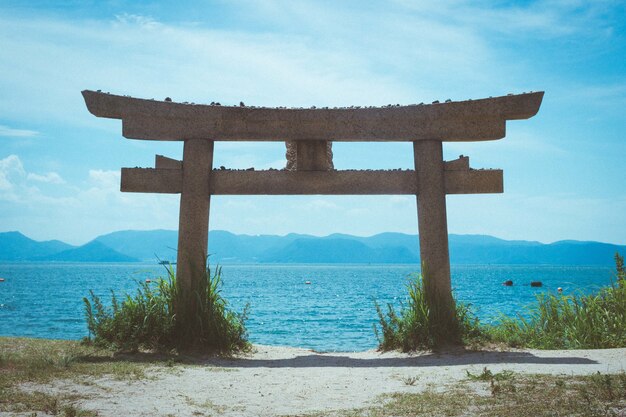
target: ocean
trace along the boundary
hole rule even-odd
[[[406,285],[411,275],[420,270],[418,265],[307,264],[264,264],[236,265],[222,265],[223,277],[222,293],[233,310],[240,311],[249,303],[250,312],[247,324],[250,340],[254,343],[303,347],[323,351],[360,351],[375,348],[378,344],[372,327],[378,322],[373,300],[384,306],[390,302],[398,308],[406,298]],[[61,339],[80,339],[88,335],[84,317],[83,297],[91,291],[109,301],[111,289],[119,296],[135,292],[138,282],[165,275],[165,268],[159,264],[0,263],[0,310],[0,336],[22,336]],[[514,316],[522,313],[524,307],[534,302],[537,293],[554,292],[560,286],[566,294],[578,291],[588,293],[610,284],[615,272],[611,267],[500,265],[452,265],[452,286],[457,299],[471,305],[483,323],[496,321],[503,315]],[[530,281],[542,281],[544,286],[540,288],[530,287]],[[505,279],[514,281],[513,287],[502,286]]]

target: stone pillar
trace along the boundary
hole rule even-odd
[[[422,266],[422,274],[426,276],[425,285],[426,295],[431,307],[431,311],[435,310],[443,315],[442,320],[447,323],[454,319],[455,312],[451,289],[450,267],[447,224],[445,184],[444,179],[444,164],[442,150],[442,142],[433,140],[414,142],[414,155],[418,186],[417,204],[420,250]]]
[[[209,213],[210,201],[209,182],[212,165],[214,145],[213,141],[198,139],[185,140],[182,165],[183,177],[180,204],[177,267],[177,279],[182,298],[188,304],[182,308],[191,315],[195,310],[195,297],[192,292],[198,288],[198,283],[205,271],[208,241]]]

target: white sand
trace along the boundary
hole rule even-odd
[[[196,365],[177,365],[173,368],[155,367],[149,371],[150,378],[128,382],[106,378],[77,382],[59,381],[43,386],[26,385],[23,389],[62,394],[75,393],[89,397],[76,403],[79,407],[97,411],[100,416],[181,416],[204,415],[245,416],[271,416],[357,408],[379,403],[381,394],[397,392],[418,392],[427,388],[444,389],[456,381],[466,378],[466,370],[478,375],[486,366],[493,372],[507,370],[522,373],[578,375],[596,373],[616,373],[626,370],[626,349],[562,351],[521,351],[430,354],[381,353],[374,351],[351,353],[317,353],[309,350],[281,347],[255,346],[255,353],[235,359],[211,359]],[[418,378],[413,385],[406,384],[410,378]]]

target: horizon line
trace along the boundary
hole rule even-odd
[[[403,232],[389,231],[381,232],[365,236],[338,232],[325,235],[315,235],[307,233],[290,232],[286,234],[273,234],[269,233],[255,234],[237,233],[221,229],[209,229],[209,233],[214,232],[223,232],[238,236],[260,237],[261,236],[274,236],[282,238],[292,235],[300,235],[315,238],[327,238],[336,235],[341,235],[359,238],[370,238],[384,234],[396,234],[419,237],[418,233],[414,234]],[[472,233],[465,234],[457,233],[448,233],[448,236],[480,236],[489,237],[508,242],[517,242],[538,243],[544,245],[549,245],[566,242],[587,243],[597,243],[618,246],[626,246],[626,243],[620,243],[592,240],[562,239],[550,242],[544,242],[537,240],[513,239],[508,239],[488,234]],[[67,244],[71,246],[80,247],[92,242],[103,236],[123,232],[152,232],[161,231],[178,233],[178,229],[167,229],[157,228],[155,229],[123,229],[100,234],[93,238],[79,244],[71,244],[59,239],[53,239],[37,240],[18,230],[14,230],[0,231],[0,234],[13,233],[18,233],[27,238],[37,242],[58,241]]]

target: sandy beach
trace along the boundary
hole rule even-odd
[[[626,349],[551,351],[522,350],[510,351],[426,353],[410,354],[395,352],[383,353],[375,351],[348,353],[321,353],[299,348],[254,345],[254,352],[235,358],[212,358],[193,364],[155,365],[147,370],[148,377],[132,381],[108,378],[56,381],[44,385],[26,384],[21,388],[28,391],[41,391],[52,394],[75,394],[82,399],[75,404],[84,409],[96,411],[100,416],[187,416],[195,415],[262,416],[295,415],[314,413],[330,414],[341,410],[372,406],[380,403],[383,395],[394,393],[413,393],[430,389],[442,392],[459,381],[467,379],[467,371],[479,375],[485,367],[495,373],[505,370],[527,374],[576,375],[623,372],[626,368]]]

